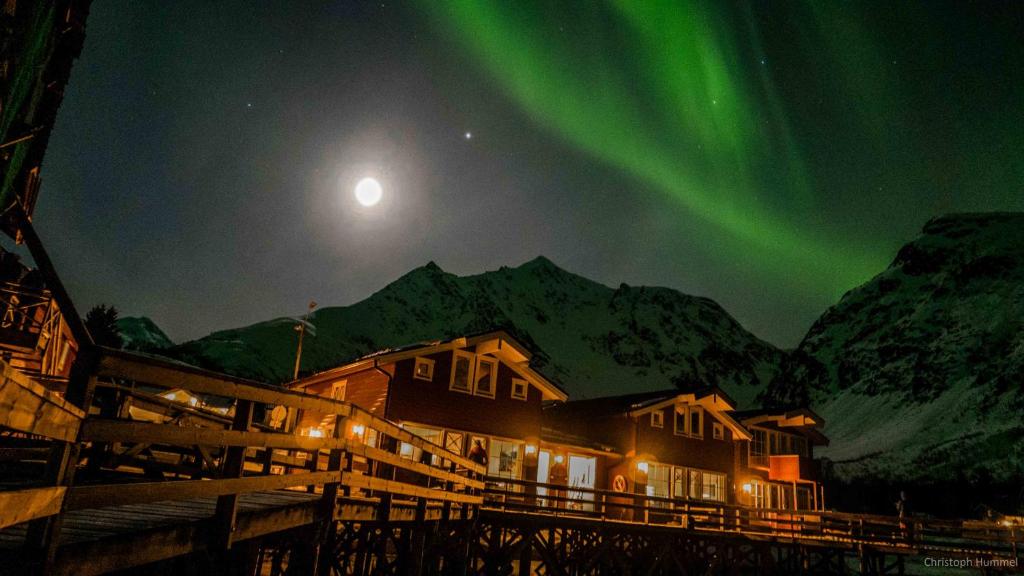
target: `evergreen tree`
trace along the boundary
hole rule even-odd
[[[95,344],[112,348],[121,348],[124,343],[117,325],[118,313],[115,307],[100,304],[90,309],[85,318],[85,325]]]

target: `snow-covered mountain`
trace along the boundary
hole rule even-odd
[[[432,263],[411,271],[363,301],[350,306],[318,309],[310,318],[316,334],[304,340],[303,371],[324,370],[371,351],[426,340],[466,334],[503,326],[534,350],[536,367],[576,398],[661,389],[672,384],[705,383],[719,384],[743,405],[748,405],[772,378],[782,353],[773,346],[753,336],[711,299],[689,296],[667,288],[620,286],[617,290],[563,270],[544,257],[539,257],[520,266],[463,277],[448,273]],[[242,328],[222,331],[174,348],[171,352],[183,360],[235,374],[277,382],[291,378],[297,337],[294,318],[280,318]]]
[[[767,394],[779,403],[809,402],[825,419],[832,446],[820,453],[834,460],[836,473],[845,478],[945,480],[988,476],[1000,482],[1024,477],[1024,332],[1024,214],[993,213],[953,215],[934,219],[925,225],[922,236],[902,248],[889,268],[867,283],[849,292],[816,322],[797,349],[784,360],[779,374]]]
[[[173,343],[159,327],[149,317],[124,317],[117,320],[116,324],[123,341],[123,348],[150,352],[164,350],[172,347]]]

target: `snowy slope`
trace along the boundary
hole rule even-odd
[[[832,446],[820,453],[836,461],[836,472],[847,478],[918,478],[949,479],[987,475],[1002,481],[1024,473],[1024,354],[1024,214],[962,214],[939,218],[927,223],[920,238],[902,248],[888,269],[864,285],[849,292],[816,322],[796,351],[784,360],[779,377],[771,385],[767,396],[781,403],[808,400],[825,419]]]
[[[167,349],[172,347],[173,343],[159,327],[149,317],[125,317],[118,319],[116,323],[121,335],[124,348],[143,351],[154,351]]]
[[[317,334],[305,342],[302,370],[323,370],[380,348],[504,327],[533,349],[537,367],[576,398],[660,389],[669,385],[694,382],[719,384],[744,405],[748,405],[773,376],[781,353],[745,330],[715,302],[662,288],[620,286],[616,290],[563,270],[541,256],[516,268],[504,268],[474,276],[460,277],[447,273],[432,263],[412,271],[361,302],[350,306],[319,309],[311,318]],[[296,337],[293,318],[281,318],[238,329],[221,331],[177,347],[172,352],[184,360],[235,374],[281,382],[289,378],[294,361]]]

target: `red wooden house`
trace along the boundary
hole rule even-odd
[[[366,356],[348,364],[295,381],[289,386],[309,392],[350,401],[377,415],[399,423],[408,430],[465,456],[478,439],[487,451],[490,476],[521,479],[528,445],[534,454],[541,434],[542,401],[564,401],[568,395],[529,366],[531,353],[503,330],[488,333],[385,350]],[[299,432],[317,436],[330,433],[330,418],[307,410],[296,423]],[[401,446],[401,454],[411,458],[420,458],[412,446]]]

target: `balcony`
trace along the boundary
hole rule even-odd
[[[811,458],[799,455],[772,455],[768,457],[769,480],[790,482],[805,481],[819,481],[818,464]]]

